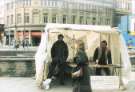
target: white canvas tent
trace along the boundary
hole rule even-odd
[[[124,40],[122,36],[117,30],[118,29],[114,29],[109,26],[97,26],[89,25],[63,24],[47,24],[44,30],[45,30],[41,37],[41,41],[36,54],[35,56],[36,72],[36,81],[39,87],[42,83],[44,78],[45,79],[48,72],[48,63],[52,62],[51,61],[50,50],[52,45],[57,39],[57,35],[61,33],[64,35],[64,41],[68,44],[69,52],[69,56],[68,58],[69,62],[73,58],[76,51],[76,42],[81,40],[85,42],[86,51],[89,58],[90,58],[93,56],[94,50],[99,44],[101,40],[106,40],[108,43],[108,47],[111,49],[112,57],[113,64],[122,64],[122,80],[124,84],[126,84],[128,83],[131,71],[131,66],[130,62],[127,48]]]

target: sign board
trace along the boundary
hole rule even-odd
[[[92,89],[97,90],[108,90],[119,89],[119,83],[120,85],[119,80],[119,76],[91,76],[91,85]]]

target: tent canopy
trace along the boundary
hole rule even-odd
[[[81,30],[86,31],[90,31],[101,32],[112,33],[116,33],[116,29],[112,28],[110,27],[112,26],[106,26],[92,25],[85,25],[71,24],[59,24],[50,23],[46,24],[45,30],[50,30],[48,31],[53,32],[55,31],[51,29],[61,29],[70,30],[74,30],[83,31]]]
[[[118,60],[118,58],[120,59],[120,53],[119,49],[114,55],[114,49],[119,48],[120,48],[120,39],[118,38],[120,34],[119,33],[119,32],[109,26],[102,26],[92,25],[88,25],[66,24],[54,24],[50,23],[52,24],[47,24],[45,28],[46,34],[50,35],[45,39],[49,39],[47,41],[49,48],[46,47],[46,49],[48,49],[49,53],[48,51],[49,57],[49,61],[51,60],[50,51],[51,48],[53,44],[57,39],[58,34],[63,34],[64,36],[64,40],[67,44],[69,49],[69,57],[67,58],[71,59],[73,58],[76,52],[76,46],[78,41],[82,40],[85,44],[87,54],[89,57],[89,58],[93,57],[94,49],[99,46],[101,41],[104,40],[106,40],[108,42],[108,46],[111,50],[112,49],[113,60],[115,64],[119,64],[120,60]],[[117,44],[117,46],[114,45]]]
[[[64,41],[67,43],[69,51],[69,55],[68,60],[74,59],[73,58],[76,52],[76,46],[77,42],[81,40],[82,41],[85,43],[85,49],[87,54],[90,60],[93,56],[93,55],[95,48],[99,46],[101,41],[104,40],[106,40],[110,49],[112,54],[112,58],[113,64],[121,64],[121,62],[123,67],[122,70],[124,80],[128,81],[129,77],[127,77],[131,71],[131,66],[128,54],[128,50],[127,49],[126,44],[122,36],[117,30],[117,29],[112,28],[109,26],[85,25],[67,24],[54,24],[50,23],[45,25],[45,32],[42,34],[41,41],[36,54],[35,56],[36,70],[36,76],[37,84],[41,84],[44,78],[45,80],[46,78],[47,73],[48,69],[48,65],[47,67],[48,62],[51,62],[51,58],[50,51],[51,53],[51,48],[53,44],[57,39],[58,34],[60,34],[60,33],[64,35]]]

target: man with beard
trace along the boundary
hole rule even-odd
[[[95,61],[97,65],[105,65],[112,64],[111,52],[109,48],[108,49],[106,40],[104,40],[100,43],[100,47],[97,47],[94,53],[94,58],[93,56],[94,63]],[[110,75],[110,69],[109,68],[105,68],[100,67],[96,68],[96,75],[102,75],[102,71],[103,71],[107,74],[105,75]]]

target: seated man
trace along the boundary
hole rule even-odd
[[[105,40],[100,43],[100,47],[97,47],[94,53],[93,59],[95,63],[96,61],[96,64],[101,65],[105,65],[112,64],[111,52],[110,49],[107,48],[107,43]],[[110,71],[109,68],[96,68],[96,75],[102,75],[101,71],[102,73],[102,69],[106,74],[106,75],[110,75]]]

